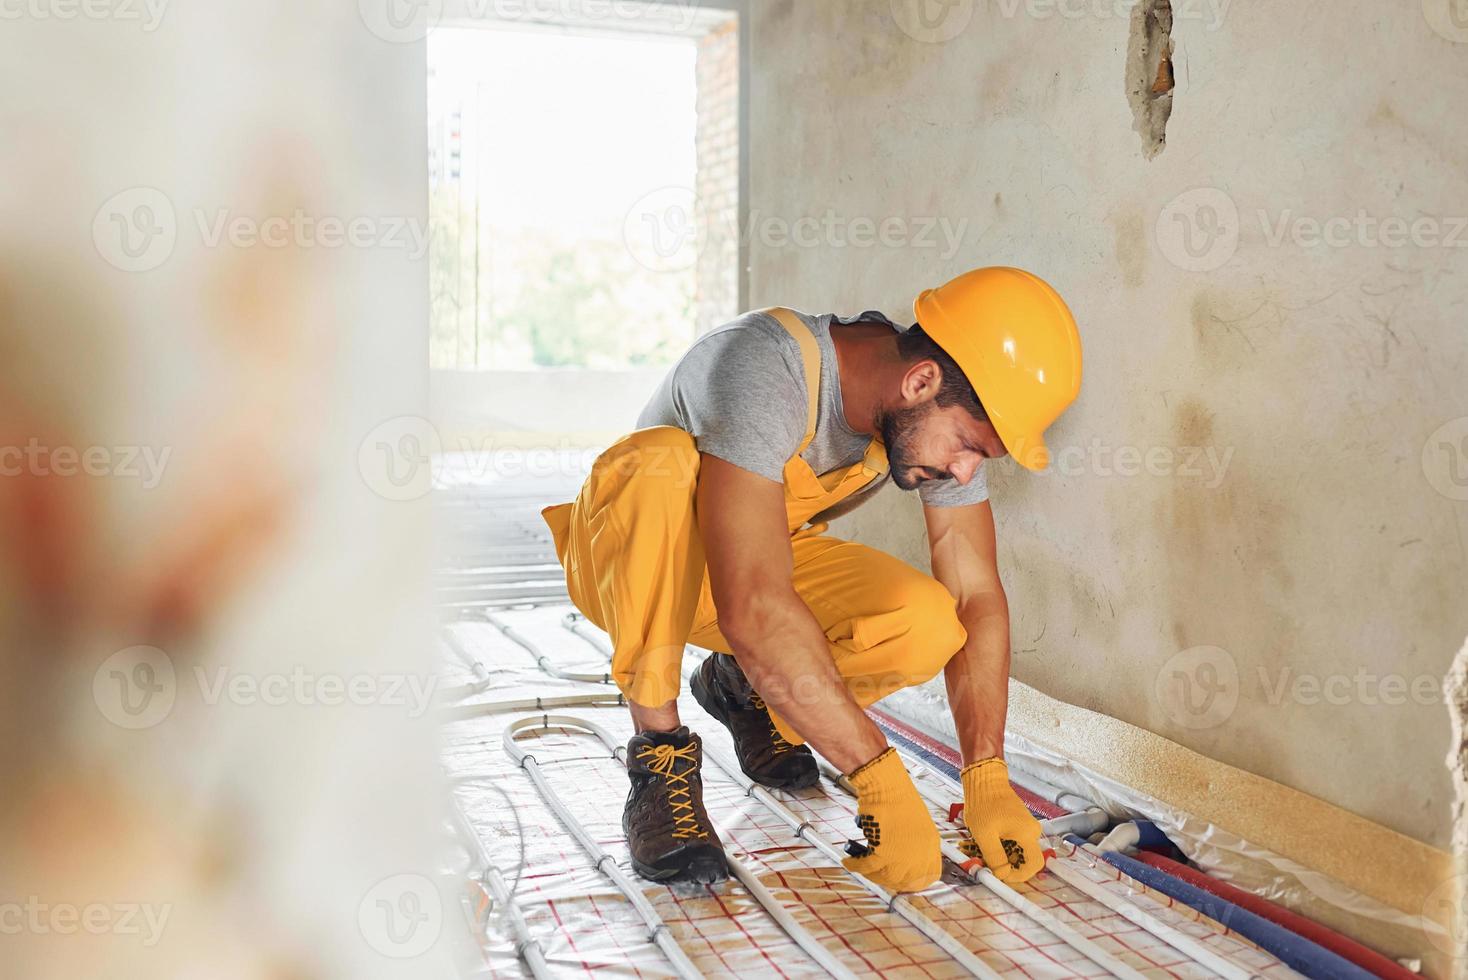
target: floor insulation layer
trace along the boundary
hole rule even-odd
[[[495,712],[444,724],[444,763],[469,824],[505,881],[552,975],[676,976],[632,905],[586,855],[501,744],[506,725],[539,712]],[[857,976],[953,977],[969,972],[794,832],[725,772],[706,762],[703,773],[707,809],[727,849],[745,861],[800,925]],[[715,886],[661,885],[635,880],[697,969],[710,976],[818,976],[826,974],[733,879]],[[999,976],[1041,978],[1107,976],[1109,970],[950,865],[942,881],[910,901]],[[524,734],[520,741],[574,817],[625,872],[632,874],[620,820],[628,785],[622,766],[595,737],[579,730],[555,728]],[[445,630],[443,686],[480,684],[457,705],[616,691],[606,686],[548,677],[531,653],[484,619],[481,610],[469,608]],[[1048,870],[1016,889],[1025,901],[1051,914],[1143,976],[1189,978],[1218,975]],[[1295,976],[1279,961],[1213,920],[1146,888],[1059,840],[1055,859],[1121,900],[1122,908],[1144,912],[1204,944],[1248,976]],[[565,603],[526,609],[497,607],[493,613],[559,668],[600,673],[607,663],[590,642],[564,628]],[[483,945],[486,976],[528,976],[503,903],[490,901],[461,864],[466,910]],[[838,844],[855,835],[855,801],[830,782],[815,789],[775,794],[815,831]],[[916,773],[946,836],[960,835],[944,804],[959,801],[952,782],[939,772]],[[621,707],[570,707],[554,711],[596,722],[623,742],[633,734],[629,717]],[[727,734],[684,693],[682,716],[718,754],[733,758]],[[464,655],[483,664],[484,673],[472,670]]]

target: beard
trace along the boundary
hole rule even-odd
[[[914,459],[918,432],[922,421],[934,410],[931,402],[918,406],[885,412],[879,418],[879,429],[889,463],[889,471],[894,482],[903,490],[914,490],[929,477],[915,475],[914,470],[926,469]]]

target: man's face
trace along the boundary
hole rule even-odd
[[[884,413],[879,422],[893,481],[904,490],[916,489],[922,482],[952,478],[964,486],[972,480],[985,459],[1002,457],[1008,453],[990,422],[976,420],[965,408],[958,406],[938,408],[931,401],[916,406],[899,408]]]

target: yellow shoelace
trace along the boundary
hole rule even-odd
[[[687,777],[698,770],[696,746],[692,744],[679,748],[666,744],[643,747],[637,755],[640,760],[652,755],[652,760],[647,763],[647,769],[667,779],[668,797],[676,827],[672,836],[681,839],[695,836],[701,839],[709,837],[707,831],[699,829]],[[675,762],[680,759],[690,764],[682,773],[674,771]]]
[[[774,745],[774,751],[778,754],[790,751],[793,747],[780,733],[771,719],[770,731]],[[758,692],[751,692],[751,700],[753,705],[770,717],[770,713]]]

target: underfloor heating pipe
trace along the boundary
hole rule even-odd
[[[561,622],[563,627],[586,641],[610,661],[613,651],[603,638],[604,633],[590,625],[585,616],[578,612],[572,611],[563,616]]]
[[[436,710],[435,716],[442,723],[498,714],[527,711],[543,712],[547,710],[571,707],[615,707],[628,705],[622,694],[598,693],[514,699],[443,707]]]
[[[918,909],[906,895],[891,893],[861,875],[848,871],[851,877],[887,906],[888,910],[904,919],[922,934],[945,952],[971,975],[989,980],[998,980],[1000,975]],[[704,758],[711,762],[792,829],[797,838],[811,845],[840,868],[843,856],[838,848],[815,831],[810,821],[803,821],[769,791],[748,779],[738,767],[722,757],[721,753],[705,745]]]
[[[1090,898],[1136,925],[1153,936],[1227,980],[1249,980],[1251,974],[1209,949],[1199,941],[1164,923],[1129,901],[1085,877],[1080,871],[1067,864],[1063,858],[1055,857],[1047,861],[1046,869]],[[1047,837],[1064,835],[1065,821],[1075,814],[1040,820],[1042,833]],[[935,800],[921,784],[919,790],[929,804],[943,810],[943,800]],[[841,775],[826,762],[821,766],[826,777],[834,779]],[[956,864],[963,870],[973,861],[958,851]],[[945,851],[945,856],[956,859]]]
[[[1270,940],[1283,949],[1295,948],[1295,942],[1302,943],[1343,962],[1347,966],[1368,968],[1379,974],[1402,980],[1416,976],[1399,965],[1360,945],[1303,917],[1295,915],[1293,919],[1276,918],[1276,921],[1294,923],[1295,932],[1282,926],[1275,926],[1280,934],[1271,935]],[[1216,919],[1230,914],[1228,908],[1210,904],[1220,915],[1213,915],[1199,903],[1210,896],[1224,905],[1246,913],[1244,906],[1232,903],[1200,886],[1192,885],[1167,871],[1119,854],[1120,861],[1109,860],[1110,856],[1094,850],[1084,850],[1087,855],[1106,860],[1124,874]],[[1090,801],[1059,789],[1041,779],[1022,772],[1012,772],[1012,782],[1030,794],[1057,807],[1064,809],[1066,804],[1075,809],[1098,809]],[[573,612],[563,618],[563,626],[584,639],[606,655],[603,643],[584,624],[584,618]],[[923,757],[922,761],[929,770],[951,782],[951,776],[930,763],[939,762],[957,770],[958,761],[933,754],[934,747],[920,753]],[[906,726],[882,712],[870,711],[876,721],[890,734],[897,728],[897,734],[907,736]],[[1158,886],[1171,881],[1182,888],[1190,888],[1196,901],[1186,901],[1165,887]],[[1124,864],[1129,864],[1151,872],[1146,881],[1131,873]],[[1269,949],[1265,944],[1237,927],[1235,921],[1229,919],[1226,924],[1264,948]],[[1072,835],[1070,839],[1084,849],[1090,848],[1089,843]],[[1329,944],[1315,942],[1310,939],[1312,935],[1324,940],[1329,940]],[[1289,914],[1286,910],[1268,903],[1276,912]],[[1251,912],[1266,925],[1271,924],[1267,918]],[[1220,884],[1209,878],[1210,883]],[[1275,952],[1282,960],[1286,958]],[[1165,930],[1169,928],[1158,923]]]
[[[1273,955],[1292,969],[1314,980],[1368,980],[1376,975],[1330,950],[1259,915],[1143,862],[1117,852],[1101,852],[1079,837],[1072,836],[1066,839],[1083,852],[1111,864],[1129,877],[1191,907],[1225,925]]]
[[[1087,836],[1111,826],[1111,817],[1105,811],[1083,799],[1011,770],[1011,783],[1029,808],[1046,819],[1042,820],[1047,836],[1075,833]],[[942,766],[958,767],[958,761],[946,759],[936,751],[936,746],[927,746],[915,739],[905,725],[901,725],[883,713],[867,709],[869,713],[889,737],[896,736],[901,750],[910,767],[927,772],[944,785],[959,799],[962,795],[961,785]],[[948,807],[950,819],[957,819],[957,807]],[[1070,805],[1064,806],[1054,803],[1055,799],[1063,799]]]
[[[485,665],[465,648],[449,628],[443,628],[440,632],[444,644],[473,674],[476,682],[468,687],[484,688],[492,684],[492,679]]]
[[[941,845],[943,856],[969,879],[982,885],[1010,906],[1115,976],[1128,980],[1146,980],[1145,976],[1079,933],[1052,913],[1027,900],[977,861],[968,857],[952,841],[944,839]],[[856,795],[845,776],[823,759],[819,765],[823,775],[849,795]],[[1047,835],[1055,834],[1055,829],[1041,825]],[[925,799],[931,807],[936,802],[925,794]]]
[[[855,975],[802,926],[744,862],[725,851],[725,857],[731,871],[778,926],[825,971],[836,980],[856,980]],[[512,726],[505,736],[507,749],[514,735],[520,731],[559,727],[577,728],[596,737],[614,760],[626,766],[626,750],[603,728],[587,720],[563,716],[543,715],[541,719],[532,718]],[[543,790],[542,794],[560,814],[564,808],[557,796],[553,798]]]
[[[983,885],[1012,907],[1049,931],[1094,962],[1124,980],[1145,980],[1144,976],[1081,935],[1053,914],[1036,906],[1000,880],[988,868],[978,867],[949,841],[942,843],[944,855],[969,878]],[[1049,835],[1064,834],[1076,829],[1089,833],[1107,825],[1108,817],[1098,808],[1090,807],[1085,811],[1060,816],[1045,832]],[[712,758],[712,750],[705,750],[715,764],[744,785],[747,793],[757,797],[789,823],[793,820],[799,837],[802,825],[787,808],[718,758]],[[610,653],[603,640],[587,626],[585,618],[573,611],[562,618],[563,627],[578,636],[610,658]],[[826,775],[847,791],[852,792],[841,774],[824,762]],[[870,889],[878,887],[859,876],[854,876]]]
[[[515,737],[521,731],[553,727],[585,728],[585,723],[575,718],[551,715],[543,715],[517,721],[506,727],[502,741],[505,752],[529,777],[542,798],[591,860],[595,869],[608,877],[628,900],[650,930],[649,938],[665,955],[679,977],[685,980],[702,980],[703,975],[692,962],[662,918],[649,902],[642,891],[601,847],[564,805],[541,772],[534,756],[525,752],[517,743]]]
[[[1196,869],[1159,854],[1142,852],[1135,857],[1141,861],[1300,935],[1375,974],[1393,980],[1422,980],[1419,976],[1385,956],[1290,910],[1230,884],[1213,878]]]
[[[483,620],[496,628],[506,637],[531,654],[542,671],[552,676],[565,680],[588,683],[611,684],[613,680],[609,672],[595,673],[586,673],[562,670],[554,665],[533,643],[491,612],[486,610],[481,613]]]
[[[450,791],[450,815],[455,825],[459,838],[469,855],[471,875],[477,876],[478,883],[487,890],[495,905],[502,910],[515,941],[515,952],[536,980],[552,980],[553,975],[546,961],[543,949],[531,933],[520,909],[514,901],[509,889],[485,848],[482,840],[474,830],[455,795]],[[487,929],[487,920],[473,923],[475,930]]]
[[[1144,852],[1137,857],[1145,864],[1151,864],[1164,874],[1191,884],[1204,891],[1210,891],[1226,900],[1233,900],[1235,891],[1254,902],[1235,901],[1234,904],[1254,912],[1311,942],[1377,974],[1403,980],[1417,976],[1384,956],[1313,921],[1188,868],[1160,856],[1155,862],[1152,855]],[[912,733],[907,725],[882,713],[873,711],[877,721],[890,736],[895,734],[899,740],[913,742],[921,748],[922,761],[929,771],[951,782],[951,774],[938,768],[943,765],[955,771],[958,767],[957,753],[942,754],[942,746],[925,746],[924,733]],[[1040,799],[1048,801],[1063,800],[1072,808],[1090,803],[1025,773],[1012,772],[1012,781],[1016,786]],[[1026,800],[1032,809],[1045,813],[1043,809]],[[1179,868],[1190,871],[1190,876],[1175,873]]]

